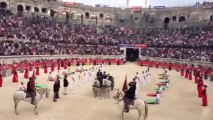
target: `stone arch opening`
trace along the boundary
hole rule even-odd
[[[27,12],[31,11],[31,6],[26,6],[25,10],[26,8],[26,11],[29,11]]]
[[[24,8],[23,9],[23,5],[18,5],[17,8],[18,13],[19,12],[23,12]]]
[[[47,8],[42,8],[41,11],[43,13],[47,13]]]
[[[67,11],[66,13],[66,19],[69,19],[70,17],[70,15]]]
[[[103,20],[104,16],[104,14],[102,13],[99,14],[99,19],[102,20]]]
[[[168,28],[168,25],[170,21],[170,19],[171,18],[168,17],[164,18],[164,28]]]
[[[210,22],[213,22],[213,13],[210,17]]]
[[[50,12],[50,16],[53,17],[55,16],[55,11],[51,9]]]
[[[6,9],[7,7],[7,3],[5,2],[0,2],[0,9]]]
[[[67,22],[69,22],[70,16],[71,15],[67,12],[65,12],[66,23]]]
[[[82,24],[83,24],[84,19],[84,15],[82,14],[80,14],[81,25]]]
[[[40,13],[38,12],[40,11],[38,7],[34,7],[34,12]]]
[[[89,12],[86,12],[85,14],[85,18],[88,19],[89,19],[90,15]]]
[[[180,16],[179,18],[179,22],[183,22],[187,20],[186,19],[185,16]]]

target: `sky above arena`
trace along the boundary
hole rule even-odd
[[[67,1],[79,3],[82,3],[86,5],[97,5],[95,4],[108,5],[114,7],[126,7],[137,6],[141,6],[145,7],[146,6],[145,2],[146,0],[129,0],[129,6],[127,6],[127,0],[61,0],[65,2]],[[201,2],[206,1],[213,2],[213,0],[147,0],[147,6],[149,5],[154,6],[163,6],[170,7],[185,6],[189,6],[193,5],[197,2],[203,3]]]

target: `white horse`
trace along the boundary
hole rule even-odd
[[[93,87],[94,96],[95,98],[99,96],[100,96],[101,99],[101,93],[100,82],[98,80],[94,80],[93,83],[92,87]]]
[[[107,96],[108,98],[109,99],[111,88],[111,86],[112,82],[106,79],[103,79],[103,91],[106,99]]]
[[[141,120],[141,116],[142,116],[144,109],[145,111],[145,112],[143,116],[143,120],[147,120],[148,112],[148,106],[146,102],[144,100],[140,99],[135,99],[134,101],[134,105],[129,105],[129,109],[131,110],[133,109],[137,109],[139,114],[138,120]],[[121,90],[120,92],[119,89],[115,89],[116,93],[114,94],[114,98],[120,109],[120,119],[123,120],[124,120],[124,111],[125,107],[124,109],[124,104],[123,100],[124,94]]]
[[[16,91],[14,94],[13,98],[15,106],[15,110],[14,108],[16,115],[20,115],[19,114],[17,110],[18,105],[20,101],[32,102],[31,101],[31,96],[30,98],[26,98],[26,94],[25,91]],[[47,98],[49,97],[49,89],[45,88],[38,88],[40,89],[36,89],[36,95],[34,100],[35,104],[34,111],[36,115],[38,114],[37,109],[38,104],[39,102],[42,98],[45,93]]]

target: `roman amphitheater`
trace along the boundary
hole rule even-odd
[[[64,3],[59,1],[45,0],[0,0],[0,101],[1,105],[0,110],[0,120],[120,120],[121,111],[114,98],[117,89],[123,90],[125,79],[129,84],[134,78],[138,78],[137,89],[137,98],[146,102],[151,99],[155,101],[156,97],[150,96],[147,94],[155,93],[159,83],[169,79],[169,84],[167,89],[162,91],[160,98],[160,103],[148,104],[148,113],[147,120],[213,120],[213,63],[213,35],[212,31],[213,13],[213,8],[212,3],[200,3],[195,6],[183,7],[152,7],[148,8],[134,7],[125,9],[106,6],[91,6],[78,3]],[[38,69],[41,74],[36,74],[35,83],[46,86],[49,90],[49,98],[43,96],[37,107],[38,115],[34,115],[34,106],[29,102],[21,101],[17,108],[19,115],[16,115],[14,109],[14,94],[20,91],[21,81],[27,89],[28,80]],[[109,99],[104,97],[100,98],[99,96],[95,98],[93,89],[97,71],[98,72],[100,68],[101,72],[105,72],[114,78],[114,88],[110,93]],[[58,102],[53,102],[55,81],[58,75],[60,76],[60,86]],[[124,113],[124,120],[138,120],[138,114],[137,110],[130,110],[130,113]],[[64,91],[64,76],[66,72],[68,83],[67,95],[63,95]],[[199,82],[195,83],[197,79],[203,81],[203,85],[199,86]],[[168,76],[161,78],[166,71]],[[198,91],[202,95],[198,98]],[[78,71],[80,65],[81,72]],[[87,73],[90,77],[85,77]],[[39,91],[36,96],[40,95]]]

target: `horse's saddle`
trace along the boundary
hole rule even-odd
[[[128,105],[133,105],[134,107],[134,101],[136,100],[131,100]]]
[[[30,98],[33,97],[33,94],[29,92],[26,92],[26,98]],[[35,95],[36,97],[36,94]]]
[[[31,98],[33,96],[28,92],[26,92],[26,98]]]

